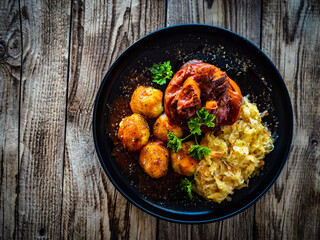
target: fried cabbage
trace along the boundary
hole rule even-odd
[[[248,186],[249,178],[257,174],[259,170],[264,164],[265,155],[269,153],[273,150],[273,139],[267,128],[262,125],[261,117],[256,105],[250,103],[248,99],[244,96],[240,111],[239,119],[232,125],[228,126],[221,126],[221,130],[217,133],[211,132],[206,133],[201,142],[201,146],[207,147],[211,149],[211,154],[207,156],[200,162],[195,174],[195,180],[194,191],[206,198],[219,203],[225,199],[230,200],[229,195],[233,194],[235,189],[240,189],[243,187]]]

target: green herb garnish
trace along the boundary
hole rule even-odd
[[[188,126],[191,134],[194,134],[201,135],[201,126],[200,119],[197,117],[193,118],[191,118],[188,122]]]
[[[181,148],[182,143],[182,139],[178,138],[174,133],[169,130],[167,134],[168,140],[167,147],[172,149],[173,150],[177,153]]]
[[[205,108],[206,107],[202,107],[201,109],[196,112],[196,113],[198,117],[191,118],[188,122],[188,126],[190,130],[191,133],[194,134],[201,135],[201,126],[204,125],[208,126],[209,127],[213,127],[216,125],[212,122],[215,118],[215,116],[214,115],[209,113]]]
[[[164,85],[166,84],[166,80],[171,78],[172,74],[173,74],[171,64],[170,66],[170,61],[168,61],[161,64],[154,64],[150,70],[153,75],[153,82],[154,82],[160,85]]]
[[[192,187],[192,183],[186,178],[185,179],[181,179],[180,185],[181,189],[182,190],[186,191],[190,199],[194,198],[193,197],[191,187]]]
[[[191,118],[188,122],[188,126],[191,134],[182,139],[178,138],[175,134],[170,131],[169,130],[167,136],[169,141],[168,142],[167,147],[173,150],[177,153],[181,148],[182,146],[182,141],[183,141],[188,138],[192,135],[194,135],[195,139],[196,145],[192,145],[190,149],[189,150],[189,155],[198,161],[200,161],[202,157],[204,157],[210,154],[211,150],[209,148],[200,146],[197,141],[197,135],[201,135],[201,125],[205,125],[209,127],[213,127],[216,125],[212,122],[215,118],[216,117],[214,115],[209,113],[205,108],[206,107],[202,107],[201,109],[196,112],[197,116],[198,117]]]
[[[189,155],[198,161],[200,161],[202,157],[204,157],[210,154],[211,152],[211,150],[210,149],[206,147],[202,147],[201,145],[192,145],[190,149],[189,150]]]
[[[198,111],[196,113],[200,119],[201,121],[201,125],[207,125],[209,127],[213,127],[216,125],[212,122],[215,118],[215,115],[209,113],[205,108],[206,107],[203,107]]]

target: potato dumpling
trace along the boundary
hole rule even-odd
[[[169,163],[169,150],[158,142],[151,142],[144,146],[141,151],[139,158],[139,162],[142,167],[147,174],[153,178],[160,178],[166,175]]]
[[[119,125],[118,136],[118,137],[125,148],[129,151],[139,151],[143,146],[147,144],[150,136],[150,132],[148,123],[147,122],[143,116],[139,114],[131,114],[133,115],[123,118]]]
[[[173,151],[171,151],[171,160],[172,168],[173,168],[175,172],[179,173],[180,175],[189,176],[193,176],[198,166],[199,162],[193,158],[189,155],[189,150],[191,147],[191,145],[195,145],[195,141],[190,141],[182,143],[182,148],[176,153]]]
[[[151,87],[147,87],[139,86],[134,92],[131,99],[130,105],[131,109],[134,113],[138,113],[143,115],[149,118],[155,118],[159,116],[163,111],[163,107],[162,102],[163,95],[162,91]]]
[[[167,136],[168,130],[169,130],[175,134],[178,138],[181,138],[183,135],[183,130],[180,126],[170,123],[169,119],[168,118],[165,114],[162,114],[156,121],[153,126],[153,130],[154,136],[163,141],[168,141],[168,137]]]

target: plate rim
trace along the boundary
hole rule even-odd
[[[270,59],[259,47],[249,40],[242,36],[230,30],[220,27],[212,25],[195,23],[190,23],[186,24],[180,24],[161,28],[145,35],[126,48],[112,63],[104,76],[102,81],[100,84],[99,89],[96,95],[93,112],[92,126],[95,149],[104,172],[105,172],[109,179],[118,191],[131,203],[140,209],[151,215],[171,222],[189,224],[201,224],[215,222],[231,217],[243,211],[251,206],[261,198],[272,186],[279,177],[289,157],[291,152],[294,133],[294,118],[292,104],[288,89],[278,69]],[[289,120],[288,124],[291,126],[289,134],[290,142],[287,148],[281,165],[274,177],[258,196],[257,196],[247,204],[234,212],[218,217],[213,217],[212,219],[198,220],[184,220],[163,216],[152,211],[137,203],[125,192],[120,188],[118,184],[109,172],[101,153],[98,145],[96,120],[98,107],[102,92],[107,82],[107,80],[110,74],[116,66],[131,48],[133,48],[141,42],[153,35],[159,32],[166,31],[173,28],[179,28],[182,27],[201,27],[214,29],[227,32],[232,35],[241,39],[246,42],[258,51],[271,65],[274,69],[277,76],[281,81],[279,82],[283,85],[286,94],[285,98],[289,100],[289,107],[288,111],[290,112]],[[149,205],[153,206],[144,199],[144,202]],[[160,211],[164,211],[162,208]]]

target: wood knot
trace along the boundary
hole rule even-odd
[[[317,147],[319,142],[319,137],[316,132],[313,132],[310,138],[310,143],[311,147]]]
[[[211,9],[211,8],[213,4],[213,0],[206,0],[207,4],[209,9]]]
[[[39,233],[40,236],[45,236],[45,229],[44,228],[40,228]]]
[[[14,30],[9,39],[7,43],[7,52],[8,56],[9,56],[15,59],[20,59],[19,57],[21,53],[21,34],[17,29],[15,30]]]
[[[2,43],[0,43],[0,60],[2,58],[6,55],[7,51],[5,45]]]
[[[313,146],[317,146],[318,145],[318,141],[316,139],[312,139],[311,142],[312,147]]]

